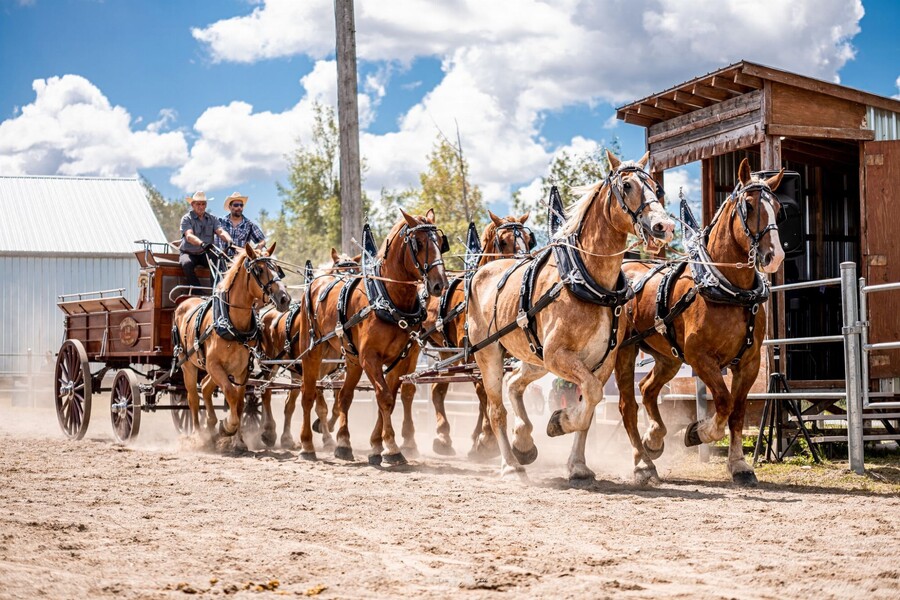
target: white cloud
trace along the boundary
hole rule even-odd
[[[895,84],[898,89],[898,94],[894,95],[893,98],[896,99],[900,99],[900,77],[899,75],[895,83]]]
[[[667,201],[670,205],[678,202],[680,189],[688,199],[696,199],[699,194],[701,186],[699,178],[692,176],[688,169],[682,168],[669,170],[664,172],[664,177],[663,186],[666,191]]]
[[[136,131],[132,129],[132,119],[124,107],[112,105],[99,89],[86,79],[75,74],[34,80],[32,87],[36,95],[34,102],[23,107],[18,115],[0,123],[0,172],[8,174],[48,174],[114,176],[133,176],[141,168],[179,166],[187,158],[187,144],[181,132],[160,133],[160,129],[167,118],[162,111],[163,124]]]

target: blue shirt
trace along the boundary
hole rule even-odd
[[[266,238],[261,230],[255,223],[244,217],[238,226],[234,226],[231,220],[230,216],[219,219],[219,225],[231,236],[233,245],[241,249],[249,240],[254,246]],[[234,256],[235,249],[226,249],[225,242],[218,238],[216,243],[230,256]]]

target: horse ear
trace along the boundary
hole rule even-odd
[[[738,179],[742,185],[746,185],[750,183],[751,179],[751,172],[749,162],[747,158],[744,158],[740,164],[738,172]]]
[[[353,262],[357,263],[357,264],[361,263],[362,255],[363,254],[358,254],[352,258]]]
[[[273,242],[271,246],[269,247],[267,251],[267,255],[270,256],[274,255],[277,242]]]
[[[493,223],[497,226],[499,226],[503,224],[503,223],[502,219],[493,213],[492,211],[488,210],[489,216]]]
[[[247,242],[245,245],[244,249],[246,253],[247,256],[252,260],[257,258],[257,255],[251,243]]]
[[[411,228],[417,227],[419,224],[417,220],[412,216],[407,213],[401,208],[399,209],[408,226]]]
[[[522,224],[524,224],[528,219],[530,215],[530,211],[528,212],[518,218],[518,222]]]
[[[647,151],[638,162],[639,166],[643,169],[645,168],[648,163],[650,155],[650,151]]]
[[[619,159],[610,151],[606,148],[606,153],[607,159],[609,163],[611,171],[614,171],[618,169],[621,163],[620,159]]]
[[[331,250],[331,254],[332,260],[335,264],[338,262],[340,257],[338,253],[334,247],[332,247]]]
[[[426,212],[425,216],[425,220],[429,223],[432,223],[432,225],[435,221],[435,213],[432,207]]]
[[[784,172],[783,167],[779,172],[779,173],[767,179],[766,183],[771,190],[774,191],[778,188],[782,180]]]

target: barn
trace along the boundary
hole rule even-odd
[[[0,176],[0,204],[5,216],[0,222],[0,280],[4,281],[0,294],[0,376],[9,383],[14,376],[52,366],[63,335],[63,316],[56,305],[59,295],[88,290],[123,290],[127,299],[136,297],[139,265],[135,258],[136,240],[164,241],[165,237],[148,201],[144,187],[138,178],[102,178],[47,176]]]

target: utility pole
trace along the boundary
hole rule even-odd
[[[335,0],[336,40],[336,49],[338,84],[338,115],[340,138],[340,166],[342,241],[342,252],[352,255],[356,254],[351,239],[362,241],[362,218],[358,112],[357,97],[357,70],[353,0]]]

